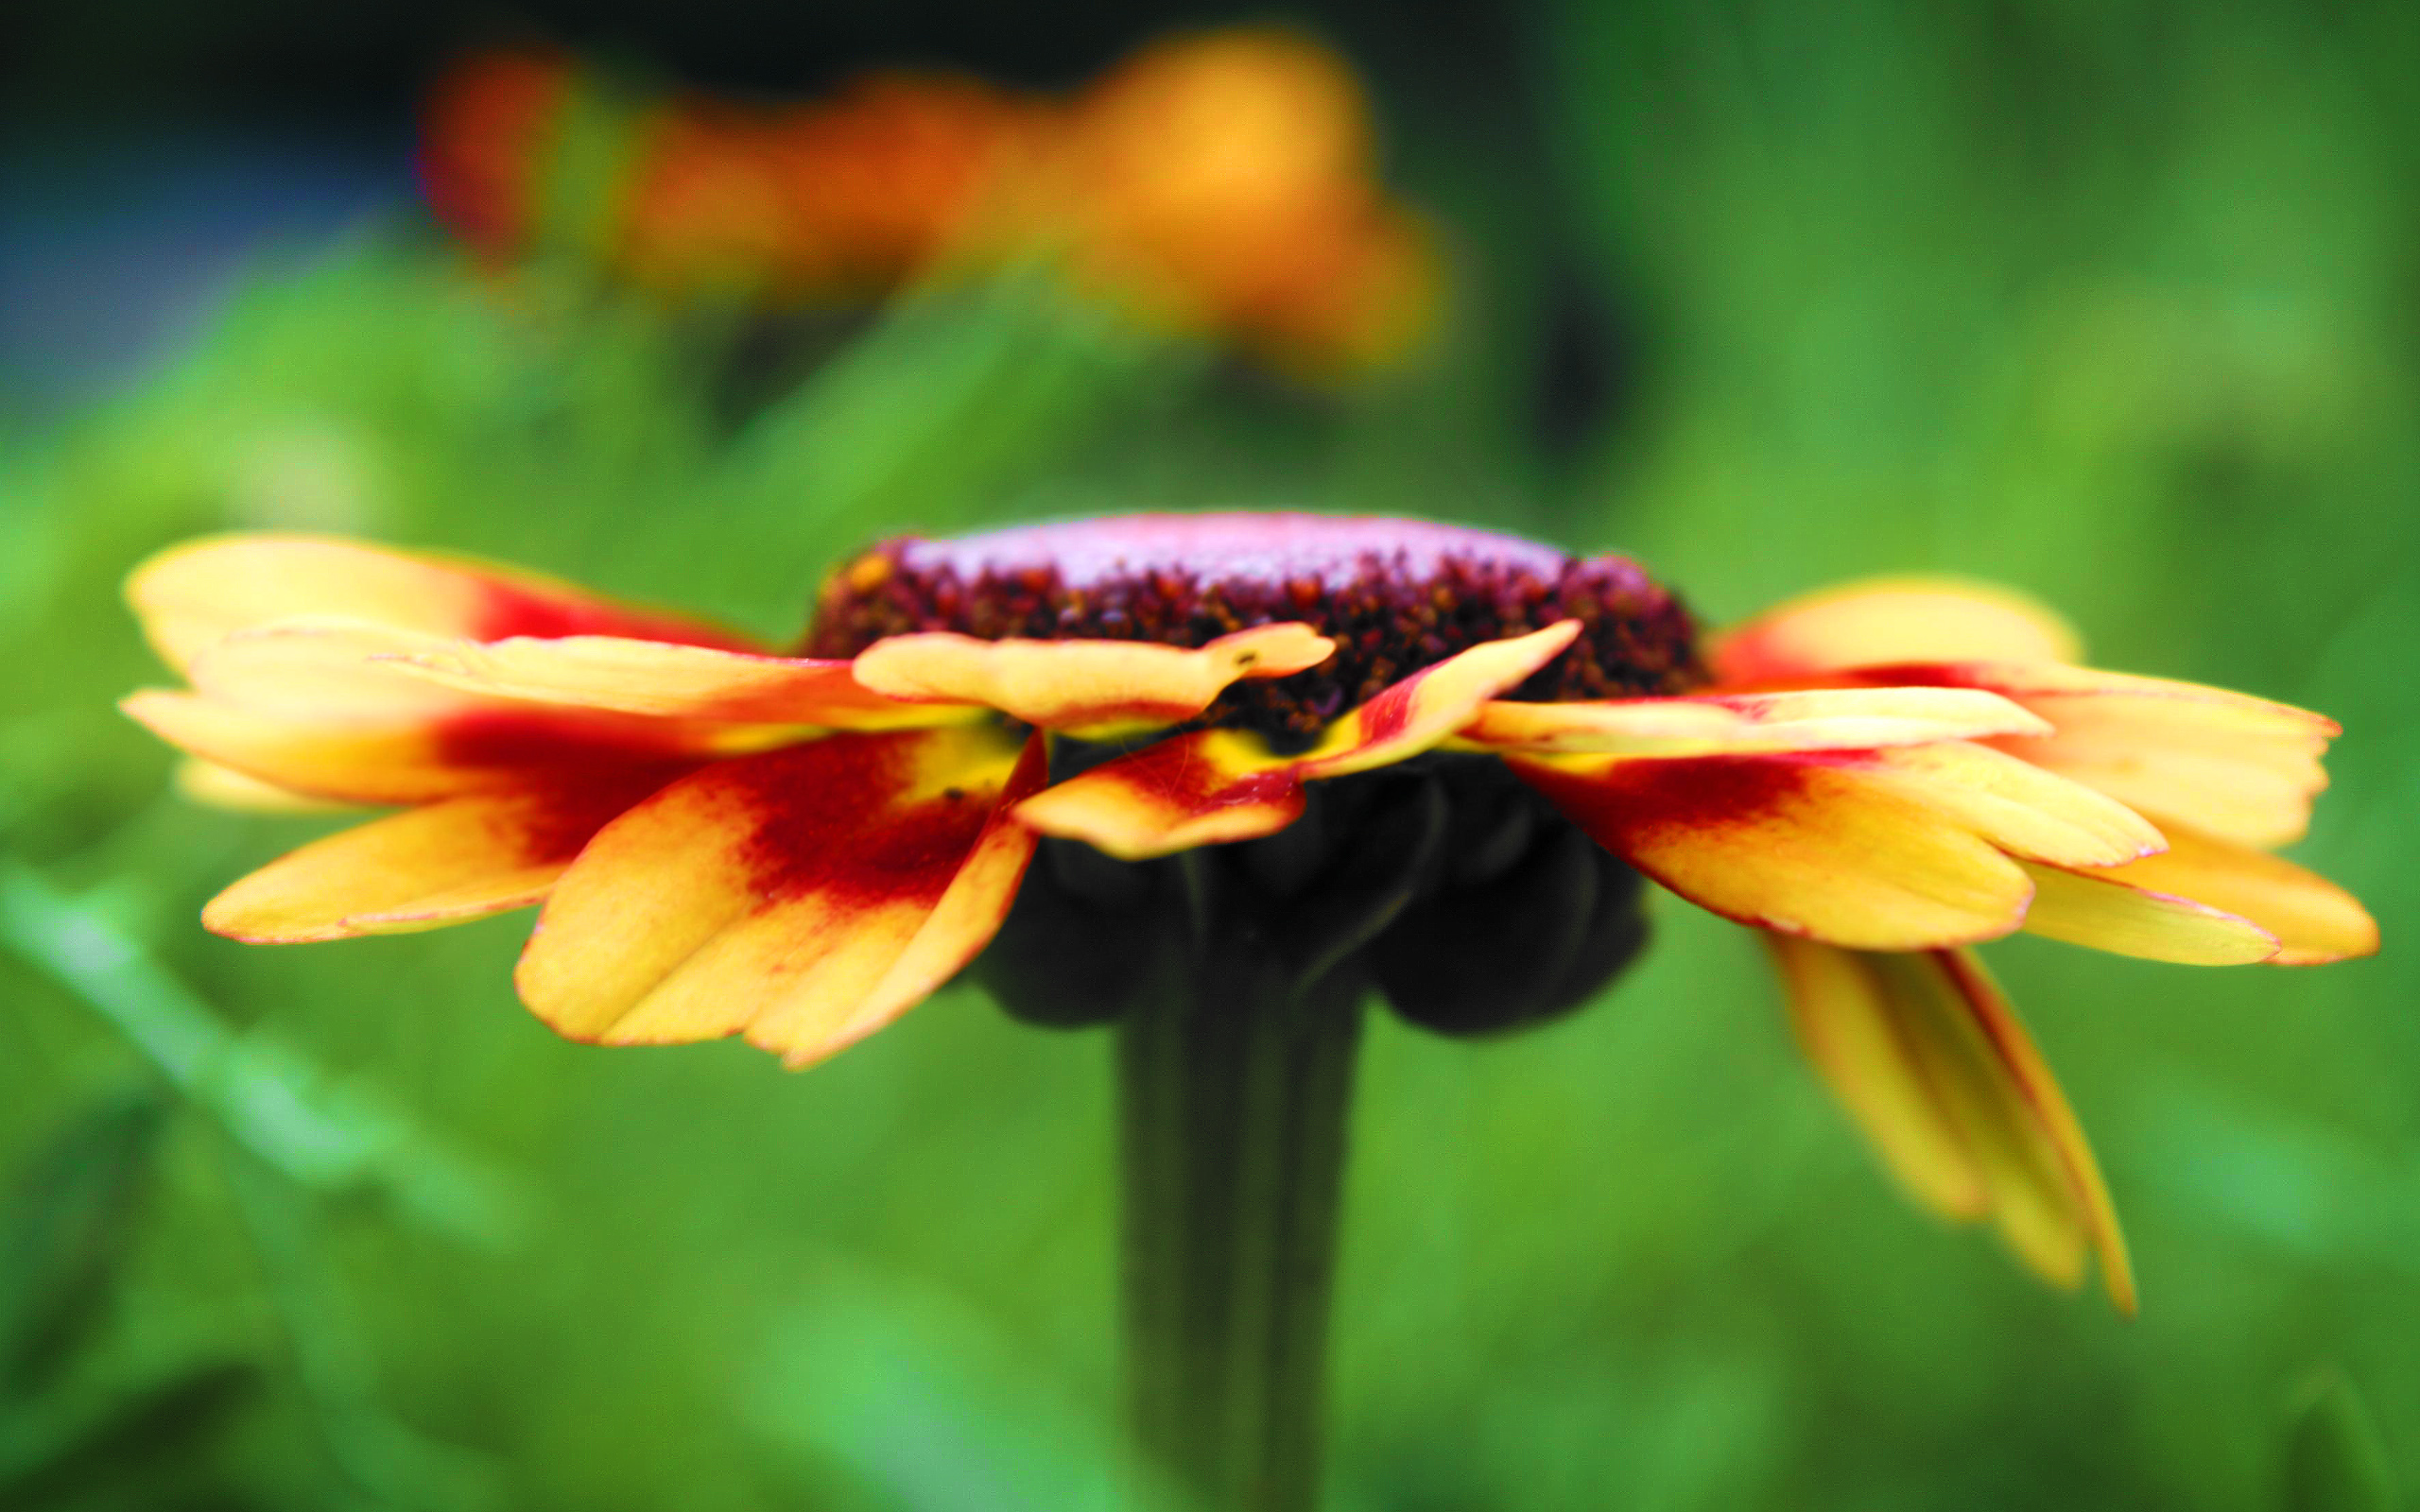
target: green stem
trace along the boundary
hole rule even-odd
[[[1182,988],[1137,1006],[1119,1026],[1127,1345],[1131,1420],[1141,1446],[1193,1494],[1203,1512],[1307,1512],[1317,1502],[1328,1318],[1353,1062],[1360,1033],[1360,983],[1330,979],[1305,992],[1292,986],[1270,952],[1239,939],[1236,949],[1205,952]]]

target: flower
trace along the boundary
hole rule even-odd
[[[1063,263],[1074,284],[1151,327],[1234,336],[1293,367],[1334,370],[1385,362],[1410,349],[1432,322],[1439,274],[1425,231],[1379,187],[1368,105],[1350,69],[1327,48],[1285,31],[1236,29],[1156,43],[1066,99],[1017,94],[956,75],[872,74],[819,100],[770,106],[686,92],[612,116],[614,94],[554,52],[475,55],[439,80],[426,112],[421,167],[432,210],[490,262],[530,250],[547,238],[549,215],[618,277],[668,298],[711,296],[783,303],[874,297],[915,280],[982,273],[1046,258]]]
[[[298,942],[432,927],[544,903],[515,978],[523,1001],[565,1037],[614,1045],[742,1036],[801,1066],[892,1021],[985,952],[1005,998],[1080,999],[1072,1020],[1135,991],[1153,925],[1133,911],[1181,855],[1222,868],[1183,904],[1250,909],[1253,936],[1304,975],[1359,971],[1409,1019],[1450,1031],[1507,1027],[1584,1002],[1638,949],[1638,876],[1766,936],[1810,1057],[1902,1181],[1942,1213],[1992,1220],[2036,1271],[2072,1285],[2092,1251],[2121,1305],[2132,1300],[2124,1246],[2089,1148],[2025,1031],[1966,947],[2022,929],[2118,953],[2189,963],[2318,963],[2375,950],[2376,927],[2349,895],[2266,851],[2300,833],[2333,725],[2318,715],[2221,690],[2079,668],[2072,633],[2034,605],[1991,589],[1925,581],[1866,585],[1788,605],[1699,648],[1687,611],[1627,558],[1582,558],[1496,533],[1392,520],[1230,514],[1125,517],[880,544],[831,576],[800,655],[504,568],[301,536],[224,537],[170,550],[135,572],[129,593],[154,644],[192,688],[134,694],[127,712],[198,760],[240,777],[199,789],[403,806],[403,811],[305,846],[220,893],[203,922],[237,939]]]

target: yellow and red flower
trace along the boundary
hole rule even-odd
[[[1131,865],[1201,848],[1294,843],[1318,795],[1383,769],[1442,773],[1459,809],[1446,844],[1396,862],[1408,879],[1340,950],[1372,949],[1378,987],[1423,1022],[1441,981],[1502,947],[1482,892],[1517,873],[1530,889],[1587,889],[1543,965],[1524,941],[1529,1017],[1592,994],[1634,948],[1614,860],[1771,941],[1806,1051],[1897,1176],[1935,1211],[1992,1222],[2036,1271],[2072,1285],[2093,1254],[2114,1297],[2132,1304],[2126,1251],[2092,1154],[2036,1050],[1967,947],[2021,929],[2117,953],[2194,964],[2309,964],[2374,951],[2376,927],[2349,895],[2267,851],[2301,833],[2333,725],[2318,715],[2217,689],[2083,669],[2071,632],[2040,608],[1997,591],[1928,581],[1864,585],[1786,606],[1716,640],[1703,656],[1682,606],[1625,558],[1578,559],[1512,537],[1405,522],[1271,514],[1128,517],[877,546],[827,582],[801,655],[499,567],[297,536],[227,537],[170,550],[135,573],[129,593],[156,646],[191,688],[134,694],[128,713],[226,779],[202,788],[403,808],[302,848],[228,888],[204,912],[207,926],[243,940],[299,941],[421,929],[544,904],[515,979],[525,1003],[561,1034],[603,1044],[672,1043],[740,1034],[799,1066],[825,1057],[903,1014],[978,955],[1007,920],[1039,843]],[[1298,884],[1339,854],[1326,841],[1255,860],[1273,918],[1312,909]],[[1384,944],[1396,919],[1417,919],[1419,938]]]
[[[1388,360],[1415,343],[1432,318],[1439,274],[1424,229],[1381,188],[1367,103],[1349,67],[1329,50],[1292,33],[1246,29],[1206,33],[1150,45],[1068,99],[1019,94],[950,74],[887,73],[858,78],[822,100],[767,105],[688,93],[644,105],[594,157],[617,163],[582,215],[597,227],[596,252],[616,275],[661,294],[787,301],[873,297],[914,280],[1057,259],[1081,287],[1156,327],[1236,337],[1289,363],[1332,369]],[[474,56],[438,81],[426,112],[422,172],[436,214],[490,261],[527,251],[543,238],[541,206],[582,187],[565,183],[564,139],[586,79],[561,54],[527,52]]]

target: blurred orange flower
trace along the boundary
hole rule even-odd
[[[598,250],[614,274],[668,297],[719,296],[782,302],[873,297],[914,279],[988,271],[1040,257],[1062,260],[1080,287],[1159,329],[1233,336],[1289,364],[1327,369],[1382,363],[1413,346],[1434,318],[1439,270],[1424,229],[1378,185],[1368,103],[1347,65],[1322,45],[1281,31],[1228,31],[1166,42],[1144,50],[1066,102],[1011,93],[964,77],[900,73],[867,76],[820,101],[760,105],[683,94],[644,107],[623,124]],[[558,54],[476,56],[439,83],[427,111],[423,163],[431,206],[465,241],[493,258],[526,250],[546,237],[541,208],[562,176],[557,153],[581,76]]]

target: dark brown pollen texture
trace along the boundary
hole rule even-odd
[[[1624,557],[1572,558],[1545,545],[1496,533],[1401,520],[1267,513],[1148,515],[1030,526],[948,541],[904,538],[878,544],[836,572],[821,591],[803,654],[846,658],[890,635],[944,629],[981,638],[1141,640],[1190,647],[1240,628],[1275,622],[1305,622],[1339,642],[1329,662],[1294,677],[1234,684],[1202,722],[1251,728],[1277,737],[1305,737],[1404,676],[1474,646],[1577,618],[1584,628],[1571,647],[1510,696],[1537,702],[1680,694],[1705,682],[1690,617],[1677,598]]]

